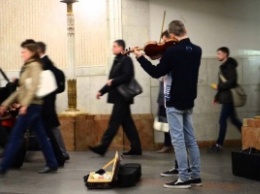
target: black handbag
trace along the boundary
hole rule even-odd
[[[126,100],[130,100],[134,98],[136,96],[142,93],[142,88],[138,82],[137,82],[135,78],[131,78],[133,79],[128,83],[119,85],[117,88],[119,92]]]

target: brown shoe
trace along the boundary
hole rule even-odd
[[[165,146],[160,150],[156,152],[161,153],[165,153],[169,152],[173,150],[173,149],[174,148]]]

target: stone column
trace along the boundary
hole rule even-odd
[[[67,46],[68,54],[67,62],[68,72],[68,78],[67,82],[68,88],[68,107],[67,111],[71,111],[73,112],[78,111],[77,108],[77,81],[75,75],[75,33],[74,20],[73,7],[73,3],[78,2],[77,0],[64,0],[60,2],[62,2],[67,4],[67,38],[68,48]]]

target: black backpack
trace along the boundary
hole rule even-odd
[[[59,93],[60,93],[64,92],[66,83],[66,80],[65,75],[63,71],[55,67],[53,70],[54,75],[56,79],[57,85],[57,90],[54,92]]]

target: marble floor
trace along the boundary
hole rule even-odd
[[[41,175],[36,172],[42,168],[43,162],[42,156],[40,152],[30,153],[29,161],[25,161],[23,168],[19,170],[12,170],[5,176],[0,178],[0,194],[82,194],[87,193],[126,194],[130,193],[143,194],[176,193],[183,194],[191,193],[210,194],[229,194],[233,193],[238,194],[256,194],[260,192],[260,182],[238,177],[232,175],[231,166],[231,151],[240,149],[236,147],[231,148],[226,148],[222,154],[207,154],[205,149],[201,149],[202,161],[202,171],[203,187],[179,190],[163,188],[163,184],[172,180],[172,178],[164,178],[160,177],[160,172],[167,170],[173,166],[174,153],[163,154],[159,154],[155,152],[144,152],[143,156],[133,157],[125,157],[124,162],[137,162],[142,164],[142,169],[143,175],[141,180],[135,187],[127,188],[117,188],[106,190],[89,190],[85,188],[82,177],[88,173],[88,172],[97,170],[112,158],[115,152],[111,151],[104,157],[100,157],[90,152],[70,152],[71,160],[64,168],[59,169],[58,173]]]

